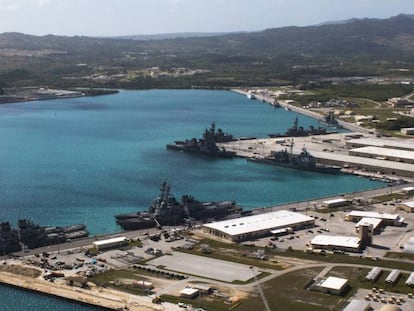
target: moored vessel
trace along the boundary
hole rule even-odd
[[[166,182],[163,182],[160,189],[160,195],[154,200],[149,208],[147,212],[138,212],[126,214],[115,215],[116,223],[125,230],[132,230],[147,229],[155,227],[170,226],[180,225],[192,220],[203,221],[210,219],[221,219],[241,211],[234,201],[208,202],[199,201],[189,195],[182,196],[181,201],[177,201],[170,193],[170,188]]]
[[[215,157],[232,158],[237,154],[235,152],[226,150],[225,148],[217,146],[217,143],[228,142],[233,141],[234,137],[230,134],[224,133],[220,128],[216,130],[215,127],[215,123],[213,122],[210,128],[205,130],[201,139],[193,138],[188,140],[182,141],[176,141],[172,144],[167,144],[166,148],[170,150],[192,153],[201,154]]]
[[[318,127],[316,128],[313,126],[309,126],[308,130],[303,128],[303,127],[298,125],[298,119],[299,118],[295,117],[293,125],[289,128],[283,133],[269,134],[268,136],[272,138],[285,137],[303,137],[313,135],[320,135],[327,134],[326,128],[322,127]]]
[[[254,162],[272,165],[288,168],[296,169],[315,172],[321,173],[338,174],[341,172],[341,167],[324,165],[316,162],[316,159],[303,147],[299,154],[293,154],[293,141],[290,147],[290,152],[286,149],[279,151],[272,151],[270,155],[262,158],[250,158],[247,160]]]

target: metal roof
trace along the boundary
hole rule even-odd
[[[317,235],[312,239],[311,244],[313,245],[334,246],[352,248],[359,248],[360,244],[360,238],[356,237],[342,236],[318,235]]]
[[[384,160],[354,156],[336,153],[330,153],[324,152],[312,151],[312,154],[315,158],[327,160],[334,160],[347,163],[350,165],[356,165],[354,166],[363,165],[378,168],[384,168],[398,170],[413,172],[414,170],[414,164]]]
[[[358,139],[353,139],[348,141],[348,144],[355,144],[371,146],[384,147],[398,148],[399,149],[414,150],[414,141],[404,140],[387,139],[369,138],[362,138]]]
[[[398,278],[401,273],[401,271],[397,269],[395,269],[390,272],[385,280],[385,282],[390,283],[394,283]]]
[[[343,198],[336,198],[338,199],[333,199],[324,201],[321,203],[328,204],[343,203],[348,202],[348,200]]]
[[[344,311],[361,311],[368,310],[370,307],[370,302],[362,300],[357,300],[353,299],[343,310]]]
[[[93,242],[93,244],[99,246],[114,243],[118,243],[123,242],[127,240],[129,240],[125,237],[116,237],[114,238],[103,240]]]
[[[328,277],[326,280],[321,283],[320,287],[330,289],[336,290],[340,290],[347,284],[348,280],[343,278],[333,277]]]
[[[414,272],[412,272],[409,276],[405,283],[407,285],[414,285]]]
[[[378,267],[375,267],[371,269],[368,273],[366,277],[367,280],[376,280],[382,271],[382,269]]]
[[[400,216],[396,214],[382,213],[366,211],[351,211],[347,216],[355,217],[370,218],[377,218],[387,220],[395,220],[399,221],[401,220]]]
[[[414,208],[414,201],[408,201],[404,202],[400,203],[400,204],[405,205],[411,208]]]
[[[315,219],[304,214],[283,210],[280,211],[277,211],[250,216],[210,223],[203,226],[205,227],[221,231],[229,235],[235,235],[264,230],[274,230],[282,228],[294,226],[296,224],[312,221]]]
[[[410,151],[398,149],[393,149],[380,147],[372,146],[366,146],[364,147],[363,147],[352,149],[348,152],[356,152],[368,155],[397,158],[406,159],[410,159],[410,160],[414,159],[414,151]]]

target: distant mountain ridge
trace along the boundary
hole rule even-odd
[[[274,28],[255,32],[204,34],[195,33],[173,34],[163,34],[152,37],[140,36],[108,38],[102,38],[78,36],[70,37],[50,35],[38,36],[10,33],[0,34],[0,88],[2,80],[4,85],[40,83],[74,84],[78,79],[67,80],[67,77],[86,77],[93,75],[119,75],[131,70],[142,70],[146,68],[159,67],[165,71],[175,68],[204,69],[204,75],[182,76],[178,80],[165,74],[159,77],[154,77],[143,74],[131,74],[127,78],[96,80],[82,78],[82,84],[89,83],[94,86],[123,87],[167,87],[172,85],[182,87],[201,85],[210,87],[223,86],[269,84],[278,80],[295,80],[314,77],[385,74],[394,66],[403,66],[414,71],[414,15],[401,15],[385,19],[352,19],[348,21],[311,26]]]
[[[157,40],[170,39],[180,38],[203,37],[208,37],[224,35],[229,34],[229,32],[210,32],[212,33],[206,32],[181,32],[179,33],[174,33],[152,34],[133,35],[121,36],[112,36],[108,38],[112,38],[119,39],[142,40]]]

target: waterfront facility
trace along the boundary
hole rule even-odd
[[[301,229],[315,226],[315,219],[300,213],[283,210],[279,211],[261,214],[223,221],[215,222],[203,225],[203,231],[206,233],[211,234],[224,239],[236,242],[253,239],[270,235],[271,231],[280,229],[289,228],[293,230]]]

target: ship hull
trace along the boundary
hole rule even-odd
[[[221,158],[233,158],[236,154],[235,152],[229,151],[217,151],[219,152],[204,151],[197,148],[187,147],[182,145],[176,144],[167,144],[166,148],[169,150],[177,151],[195,154],[199,154],[209,156]]]
[[[341,168],[339,167],[323,166],[301,166],[286,162],[280,162],[272,159],[262,158],[249,158],[248,161],[264,164],[282,167],[287,168],[300,170],[320,173],[335,174],[340,174],[341,172]]]
[[[129,218],[125,219],[120,219],[115,222],[124,230],[138,230],[154,228],[157,225],[154,219],[148,219],[148,220],[140,218]]]

